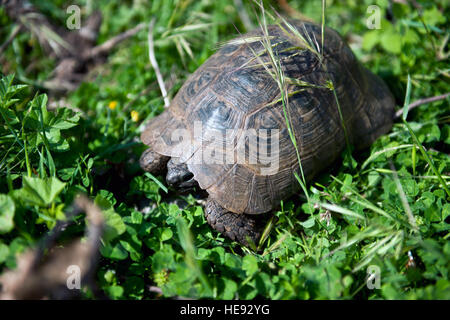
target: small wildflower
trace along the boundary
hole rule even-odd
[[[408,251],[408,260],[405,267],[407,268],[405,269],[414,268],[416,267],[416,263],[415,262],[412,254],[411,251]]]
[[[326,220],[327,222],[327,227],[329,226],[331,218],[331,212],[328,210],[327,209],[324,213],[320,213],[320,221]]]
[[[111,101],[108,105],[109,109],[113,110],[115,109],[117,105],[117,101]]]
[[[132,112],[131,110],[131,117],[134,122],[137,122],[139,119],[139,114],[138,112],[133,110]]]
[[[160,287],[167,283],[168,282],[169,274],[169,270],[165,269],[163,269],[158,273],[154,274],[153,278],[158,287]]]

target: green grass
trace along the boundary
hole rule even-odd
[[[0,86],[0,272],[16,267],[16,255],[35,244],[63,218],[77,193],[85,192],[104,210],[108,226],[101,250],[102,258],[96,277],[100,289],[113,299],[159,299],[175,296],[222,299],[450,299],[449,185],[450,117],[449,98],[420,106],[396,121],[392,130],[363,152],[353,154],[353,163],[343,151],[342,159],[309,184],[299,177],[305,192],[284,201],[274,214],[270,232],[259,254],[225,239],[206,224],[201,205],[192,195],[180,197],[166,187],[163,177],[154,177],[139,170],[138,159],[145,147],[137,140],[144,123],[165,109],[155,74],[148,60],[147,33],[146,29],[115,49],[104,66],[98,67],[76,91],[62,97],[61,108],[51,111],[42,85],[55,64],[42,53],[35,38],[25,32],[20,33],[0,56],[2,79]],[[436,96],[450,91],[447,49],[449,6],[446,1],[417,1],[422,7],[420,12],[411,5],[393,4],[395,23],[386,20],[382,12],[381,30],[368,30],[365,24],[367,6],[376,3],[384,13],[388,1],[349,1],[327,1],[325,8],[317,1],[288,2],[294,9],[339,31],[365,66],[383,78],[394,93],[399,109],[421,98]],[[156,57],[171,100],[187,78],[223,43],[246,29],[234,1],[130,1],[128,6],[102,0],[95,2],[105,16],[99,39],[102,43],[110,37],[156,17],[153,35]],[[64,22],[66,0],[47,1],[41,10],[58,21]],[[366,286],[367,268],[376,265],[381,271],[381,288],[371,290]],[[0,43],[4,42],[16,27],[0,7]],[[256,2],[243,1],[245,11],[256,29],[263,18]],[[85,226],[84,215],[79,215],[65,233],[66,238],[81,236]],[[276,3],[265,1],[265,9],[276,17],[271,8],[283,13]],[[295,81],[274,73],[283,94],[283,81]],[[163,295],[147,290],[151,285],[161,288]],[[410,251],[416,266],[407,269]],[[85,14],[89,11],[84,1],[77,1]],[[173,198],[182,198],[186,204],[181,208]],[[288,96],[281,99],[288,111]],[[257,52],[253,63],[258,63]]]

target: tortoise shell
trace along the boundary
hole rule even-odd
[[[300,188],[293,172],[299,173],[299,164],[296,150],[290,137],[286,119],[289,119],[296,140],[305,178],[309,180],[339,157],[346,144],[345,134],[334,92],[326,84],[329,79],[333,83],[349,140],[357,149],[367,147],[379,136],[391,129],[394,110],[394,100],[389,90],[382,80],[360,65],[351,50],[334,30],[325,28],[322,64],[317,56],[276,24],[267,28],[272,48],[279,60],[286,79],[297,79],[313,85],[300,85],[293,83],[287,85],[288,105],[283,108],[279,85],[261,62],[271,69],[270,59],[261,42],[263,34],[261,30],[252,31],[223,46],[189,77],[174,98],[169,108],[160,115],[151,119],[140,139],[156,152],[185,162],[201,188],[207,191],[212,198],[229,211],[236,213],[259,214],[269,211]],[[278,170],[269,174],[262,174],[262,170],[267,164],[251,160],[249,154],[251,144],[259,144],[261,140],[245,140],[246,161],[188,161],[197,158],[203,159],[206,146],[222,146],[233,140],[232,147],[237,148],[236,140],[248,129],[279,129]],[[321,40],[321,26],[306,22],[292,21],[293,25],[304,38]],[[188,132],[192,139],[174,139],[175,132]],[[201,134],[194,129],[194,123],[201,123]]]

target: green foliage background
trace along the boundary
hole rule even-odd
[[[398,119],[390,133],[377,140],[369,150],[354,155],[357,165],[341,161],[308,186],[312,202],[324,204],[314,207],[312,213],[301,194],[286,201],[273,213],[279,218],[261,253],[255,253],[224,238],[206,224],[201,206],[193,195],[180,196],[165,187],[163,176],[156,181],[139,169],[137,160],[145,147],[137,139],[146,121],[163,111],[163,103],[154,72],[148,60],[147,32],[143,31],[113,50],[106,64],[95,69],[77,90],[62,98],[59,109],[51,108],[41,84],[51,73],[55,63],[43,54],[36,39],[28,33],[20,33],[1,56],[0,112],[0,272],[16,267],[16,255],[33,246],[63,217],[78,192],[86,193],[103,209],[108,225],[101,249],[102,257],[97,275],[100,288],[112,299],[150,299],[178,296],[195,298],[238,299],[450,299],[449,196],[438,179],[439,174],[448,186],[450,158],[449,99],[424,105],[410,112],[406,124]],[[409,74],[412,101],[449,92],[449,3],[445,1],[419,1],[421,12],[411,5],[396,3],[391,7],[395,22],[385,19],[389,1],[326,1],[326,25],[340,31],[363,63],[386,81],[396,97],[398,107],[403,106]],[[225,41],[246,30],[239,13],[245,12],[256,28],[258,11],[252,2],[243,0],[243,8],[237,9],[239,1],[185,0],[123,1],[53,1],[31,1],[49,17],[62,24],[67,17],[64,9],[70,4],[79,4],[84,19],[94,7],[100,9],[104,17],[99,42],[156,17],[154,33],[156,57],[172,98],[188,77]],[[320,22],[321,1],[289,1],[291,7]],[[371,30],[366,27],[367,7],[376,3],[382,11],[381,30]],[[380,266],[382,288],[371,290],[365,285],[368,265]],[[0,43],[4,42],[15,26],[0,7]],[[83,235],[85,217],[81,214],[64,234],[66,238]],[[414,258],[415,267],[406,268],[409,250]],[[283,13],[277,3],[265,1],[265,5]],[[160,287],[162,295],[149,290],[150,286]],[[430,160],[419,151],[420,146],[424,147]],[[438,175],[432,170],[430,161],[435,165]],[[406,126],[412,129],[417,142]]]

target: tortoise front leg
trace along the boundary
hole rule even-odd
[[[170,157],[162,155],[153,151],[149,148],[143,152],[140,158],[140,165],[141,167],[144,171],[152,173],[154,175],[158,175],[162,173],[165,169]]]
[[[232,240],[236,241],[247,247],[250,247],[248,240],[252,242],[257,246],[263,231],[264,224],[261,221],[263,217],[256,217],[252,215],[244,214],[239,214],[233,213],[222,207],[215,201],[209,197],[207,200],[205,207],[205,218],[210,226]]]

